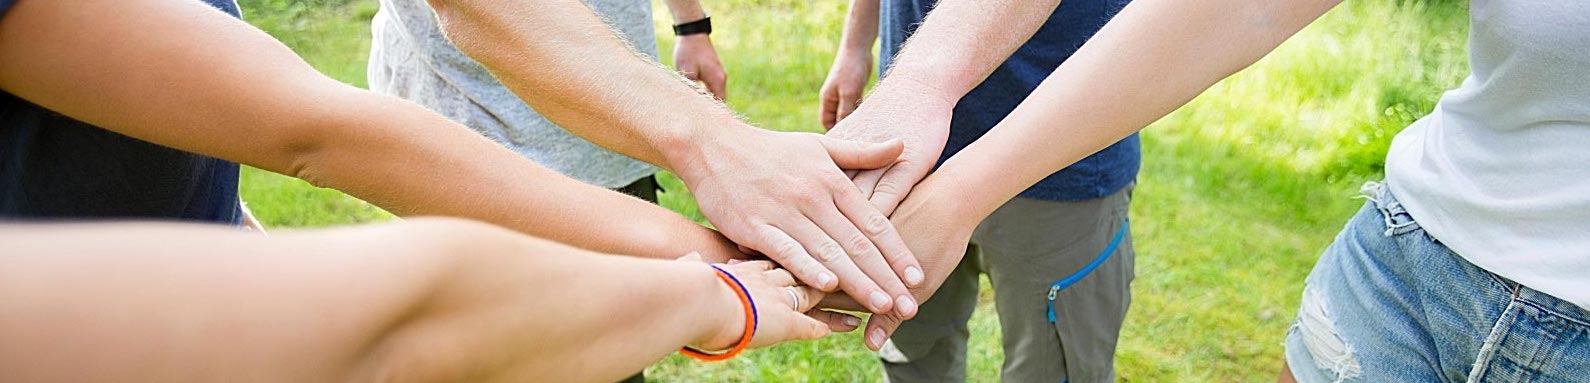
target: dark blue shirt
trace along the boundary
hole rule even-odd
[[[940,164],[983,135],[1004,118],[1052,72],[1127,4],[1129,0],[1064,0],[1031,38],[1004,62],[982,83],[962,98],[954,109],[946,148],[939,160]],[[1068,167],[1048,176],[1019,195],[1028,198],[1069,201],[1099,198],[1116,192],[1134,181],[1140,165],[1140,144],[1138,136],[1134,134]],[[937,0],[882,0],[880,10],[881,70],[886,71],[893,57],[935,4]]]
[[[241,219],[237,194],[239,168],[237,164],[153,144],[96,127],[53,112],[6,92],[0,92],[0,220],[167,219],[236,224]],[[204,0],[209,4],[235,17],[241,17],[235,0]],[[13,4],[13,0],[0,0],[0,23]],[[93,91],[89,84],[81,91]]]

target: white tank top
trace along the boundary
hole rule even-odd
[[[1394,139],[1386,165],[1388,183],[1400,201],[1428,233],[1474,265],[1590,310],[1590,0],[1473,0],[1471,5],[1470,60],[1472,72],[1459,87],[1444,94],[1432,113],[1411,125]]]

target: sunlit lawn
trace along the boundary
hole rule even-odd
[[[1457,85],[1467,69],[1463,46],[1467,24],[1462,4],[1383,1],[1345,3],[1253,68],[1223,83],[1145,132],[1145,159],[1132,209],[1138,264],[1133,303],[1117,358],[1121,381],[1272,381],[1279,368],[1282,337],[1293,316],[1303,279],[1316,257],[1361,201],[1353,199],[1359,183],[1377,178],[1388,140],[1409,121],[1429,111],[1441,90]],[[837,41],[846,1],[704,1],[716,24],[713,38],[730,71],[730,105],[760,127],[783,130],[816,130],[816,95]],[[363,86],[369,18],[376,8],[373,0],[243,0],[246,18],[286,41],[316,67],[343,81]],[[651,379],[665,381],[835,381],[878,380],[881,371],[856,334],[843,334],[819,341],[790,344],[753,352],[724,364],[704,364],[673,356],[648,370]],[[271,228],[329,225],[390,219],[390,215],[346,195],[250,168],[243,178],[243,196]],[[997,381],[1001,357],[998,327],[988,292],[973,320],[969,380]],[[699,212],[676,178],[665,175],[663,204],[698,220]],[[665,59],[672,44],[668,33],[661,32]],[[659,28],[667,25],[666,12],[658,11]]]

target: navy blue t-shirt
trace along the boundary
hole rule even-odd
[[[1117,13],[1130,0],[1064,0],[1029,41],[1019,48],[982,83],[960,99],[953,112],[949,137],[939,164],[985,134],[1012,111],[1047,77]],[[1066,168],[1048,176],[1020,194],[1021,197],[1049,200],[1072,201],[1099,198],[1116,192],[1134,181],[1141,161],[1139,137],[1134,134]],[[893,57],[938,0],[882,0],[880,9],[881,71],[886,71]]]
[[[237,194],[239,168],[237,164],[153,144],[96,127],[53,112],[6,92],[0,92],[0,220],[166,219],[237,224],[241,217]],[[209,4],[235,17],[241,17],[235,0],[204,0]],[[14,0],[0,0],[0,22],[4,22]],[[81,91],[93,91],[90,83]]]

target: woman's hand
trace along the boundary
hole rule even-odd
[[[746,288],[756,306],[758,322],[750,347],[762,347],[787,341],[816,339],[827,335],[832,331],[850,331],[859,326],[859,319],[845,314],[813,309],[825,294],[819,290],[802,285],[786,270],[776,267],[771,261],[747,261],[718,265],[739,280]],[[745,330],[744,310],[735,290],[726,284],[720,283],[715,298],[722,303],[713,315],[722,318],[723,325],[707,337],[691,343],[692,347],[703,350],[723,350],[731,348],[738,342]]]

